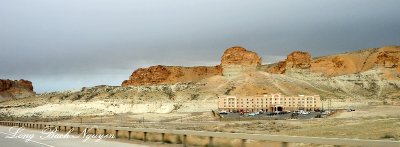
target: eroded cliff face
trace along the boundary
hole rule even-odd
[[[244,48],[239,46],[235,46],[235,47],[228,48],[224,53],[221,58],[221,64],[223,72],[222,71],[223,76],[228,77],[234,77],[244,73],[257,71],[261,65],[262,61],[261,57],[257,55],[257,53],[248,50]]]
[[[282,74],[286,72],[287,70],[296,69],[309,69],[311,66],[311,56],[309,53],[300,51],[294,51],[288,55],[286,60],[278,62],[276,65],[266,70],[266,72],[277,74]]]
[[[349,74],[353,74],[367,71],[376,68],[383,68],[389,71],[396,68],[399,64],[400,52],[400,46],[386,46],[386,47],[370,49],[363,50],[347,53],[328,56],[317,58],[312,60],[311,67],[311,72],[321,73],[326,76],[337,76]]]
[[[239,46],[235,46],[227,49],[226,50],[221,58],[221,66],[224,67],[233,65],[248,66],[260,66],[262,61],[261,62],[261,57],[258,56],[257,53],[250,51],[249,51],[244,48]]]
[[[26,80],[20,79],[22,80],[14,80],[4,79],[0,79],[0,101],[3,100],[11,99],[16,98],[21,98],[34,95],[33,89],[32,82]]]
[[[307,69],[311,67],[311,56],[308,52],[296,51],[294,52],[293,52],[287,56],[286,65],[287,68],[292,68]]]
[[[397,76],[387,72],[391,72],[396,71],[400,61],[400,46],[386,46],[386,47],[370,49],[363,50],[340,54],[327,56],[319,57],[312,59],[310,54],[306,52],[296,51],[288,55],[286,61],[281,61],[269,68],[264,71],[270,73],[279,74],[283,74],[290,70],[305,69],[314,73],[319,73],[325,76],[331,77],[345,75],[350,74],[354,74],[367,71],[376,68],[383,68],[386,75],[391,74],[389,77]]]
[[[374,76],[371,81],[367,80],[362,83],[369,83],[380,79],[385,80],[398,81],[400,78],[400,69],[399,65],[400,53],[400,46],[390,46],[379,48],[368,49],[340,54],[314,58],[314,60],[309,52],[296,51],[289,54],[286,59],[275,64],[267,65],[261,65],[262,61],[260,57],[254,52],[246,50],[245,48],[236,46],[227,49],[221,57],[221,65],[210,67],[199,66],[201,67],[160,66],[162,65],[138,69],[131,75],[129,79],[123,82],[121,86],[153,85],[158,84],[168,84],[207,81],[217,82],[223,80],[233,81],[237,80],[242,83],[247,83],[239,77],[246,79],[256,79],[262,77],[262,75],[275,74],[274,78],[284,76],[290,77],[294,73],[298,73],[295,80],[304,78],[303,76],[312,74],[308,83],[313,83],[311,78],[329,78],[347,75],[351,77],[349,83],[360,80],[356,78],[362,73],[367,73]],[[264,91],[268,92],[271,86],[264,88],[261,83],[258,87],[263,87],[260,91]],[[249,83],[246,87],[256,87]],[[274,86],[279,86],[282,84],[277,82]],[[367,84],[362,85],[366,87]],[[286,86],[282,86],[281,89]],[[254,75],[259,75],[258,77]],[[242,91],[241,93],[246,93]]]
[[[198,81],[202,79],[217,75],[221,75],[221,67],[219,66],[206,67],[206,66],[189,67],[173,66],[166,66],[158,65],[156,66],[152,66],[148,68],[140,68],[132,73],[129,80],[125,80],[122,84],[122,86],[144,85],[161,84],[169,84],[178,83],[193,82]]]
[[[230,76],[239,74],[243,72],[252,71],[256,71],[261,64],[261,58],[254,52],[246,50],[245,48],[236,46],[227,49],[221,58],[221,63],[220,65],[208,67],[204,66],[191,67],[171,66],[161,66],[163,65],[152,66],[148,68],[140,68],[133,72],[129,79],[130,80],[125,80],[122,84],[122,86],[144,85],[161,84],[168,84],[179,83],[194,82],[218,75]]]

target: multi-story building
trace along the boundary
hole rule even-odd
[[[220,110],[223,110],[231,112],[236,111],[240,111],[240,110],[253,112],[260,111],[260,110],[269,112],[276,111],[285,111],[304,110],[311,111],[320,110],[321,106],[321,101],[319,95],[309,95],[289,96],[285,96],[279,93],[275,94],[272,94],[260,96],[239,96],[241,97],[233,96],[223,96],[219,97],[219,102],[218,106]]]

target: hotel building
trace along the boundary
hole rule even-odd
[[[313,111],[321,109],[321,101],[319,95],[309,95],[289,96],[285,96],[279,93],[275,94],[272,94],[260,96],[239,96],[241,97],[233,96],[223,96],[219,97],[218,106],[219,110],[223,110],[231,112],[236,111],[242,111],[240,110],[254,112],[261,110],[265,112],[282,111],[287,111],[302,110]]]

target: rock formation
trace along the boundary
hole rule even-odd
[[[261,58],[255,52],[247,51],[245,48],[236,46],[227,49],[221,58],[221,64],[216,66],[208,67],[204,66],[192,67],[170,66],[161,66],[163,65],[152,66],[148,68],[141,68],[134,71],[128,80],[123,81],[122,86],[142,85],[161,84],[169,84],[178,83],[193,82],[217,75],[232,75],[239,74],[245,71],[255,71],[261,64]]]
[[[140,68],[132,73],[129,80],[125,80],[122,84],[122,86],[142,85],[157,84],[169,84],[182,82],[183,83],[187,82],[198,81],[205,78],[221,74],[221,70],[220,66],[206,67],[207,66],[190,67],[170,66],[166,66],[158,65],[156,66],[152,66],[148,68]]]
[[[278,62],[275,66],[271,66],[273,67],[267,69],[266,72],[276,74],[282,74],[286,72],[286,61],[282,61]]]
[[[400,51],[400,47],[396,46],[385,46],[387,47],[368,49],[340,54],[322,57],[317,58],[311,61],[311,72],[321,73],[326,76],[336,76],[359,73],[370,70],[374,68],[380,67],[389,68],[395,68],[399,65]]]
[[[383,51],[378,53],[377,61],[374,63],[378,63],[377,64],[382,66],[386,68],[394,68],[398,66],[399,62],[399,57],[395,55],[390,54],[392,53],[395,54],[396,52]]]
[[[0,100],[5,100],[15,98],[21,98],[34,95],[35,94],[33,90],[32,82],[26,80],[20,79],[22,80],[12,80],[6,79],[8,80],[0,79]]]
[[[257,53],[250,51],[248,51],[244,48],[239,46],[235,46],[235,47],[228,48],[224,53],[222,57],[221,58],[221,66],[223,67],[232,65],[249,66],[260,66],[261,64],[261,57],[258,56]]]
[[[125,80],[122,84],[124,86],[150,84],[167,84],[183,82],[194,82],[217,75],[221,75],[232,78],[248,72],[262,71],[274,74],[284,74],[292,70],[304,71],[322,74],[324,76],[331,77],[358,73],[381,67],[388,69],[399,70],[400,54],[400,46],[388,46],[380,48],[376,48],[357,51],[334,55],[329,56],[319,57],[312,59],[310,53],[299,51],[295,51],[289,54],[286,59],[275,64],[267,65],[262,65],[262,60],[255,52],[249,51],[242,47],[237,46],[226,49],[221,58],[221,65],[210,67],[201,66],[197,67],[163,66],[160,65],[147,68],[141,68],[137,70],[130,76],[129,80]],[[390,72],[385,72],[385,77],[397,77],[397,75]]]
[[[249,51],[244,48],[239,46],[235,46],[227,49],[221,58],[221,64],[223,72],[223,75],[227,77],[232,77],[242,74],[240,73],[256,71],[261,65],[261,57],[258,56],[256,52]]]
[[[295,51],[293,52],[287,56],[286,62],[286,66],[287,68],[291,68],[306,69],[311,67],[311,55],[309,53],[300,51]]]
[[[277,74],[281,74],[285,73],[288,69],[309,69],[311,66],[311,56],[309,53],[300,51],[294,51],[288,55],[286,60],[278,62],[276,65],[266,70],[267,72]]]

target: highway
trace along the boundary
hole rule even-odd
[[[96,139],[90,139],[86,141],[83,141],[84,139],[75,135],[71,135],[70,137],[66,138],[40,138],[48,135],[44,135],[41,130],[36,130],[26,129],[18,131],[18,128],[13,128],[10,130],[11,127],[4,126],[0,126],[0,146],[9,147],[72,147],[70,146],[79,147],[108,147],[112,146],[121,147],[146,147],[146,145],[142,145],[136,144],[126,143],[111,141],[100,140],[96,142]],[[64,135],[64,132],[58,134]]]

